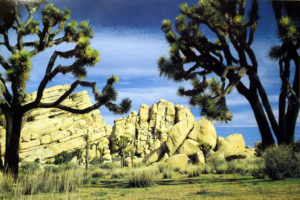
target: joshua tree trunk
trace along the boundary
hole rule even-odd
[[[7,114],[6,115],[6,139],[5,158],[4,169],[6,173],[12,174],[16,179],[18,175],[19,155],[19,143],[21,131],[22,123],[22,118],[23,114],[21,113],[19,109],[15,109]]]
[[[275,141],[272,134],[271,128],[270,128],[268,120],[263,109],[262,103],[261,103],[257,93],[256,90],[252,92],[248,90],[247,91],[239,85],[237,87],[239,93],[246,97],[246,98],[250,104],[254,114],[258,127],[260,131],[262,140],[262,144],[264,148],[275,144]]]
[[[89,148],[89,143],[88,138],[87,136],[86,145],[86,150],[85,163],[85,168],[87,172],[88,169],[88,162]]]
[[[1,144],[0,142],[0,171],[2,171],[4,167],[3,164],[2,158],[2,154],[1,147],[2,149]]]

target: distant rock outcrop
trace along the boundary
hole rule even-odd
[[[134,162],[140,162],[141,158],[147,165],[157,162],[166,162],[177,167],[185,166],[189,162],[197,164],[204,164],[206,160],[244,158],[254,156],[254,150],[251,148],[245,148],[245,143],[242,134],[234,134],[226,138],[218,137],[213,122],[205,117],[196,122],[194,117],[189,108],[182,105],[177,105],[162,99],[157,103],[152,105],[151,108],[145,104],[140,105],[139,113],[135,112],[130,113],[128,117],[115,120],[113,128],[106,125],[98,109],[84,115],[74,114],[57,109],[37,109],[27,113],[24,117],[24,125],[22,129],[20,144],[20,156],[23,161],[33,161],[38,159],[42,162],[50,161],[53,162],[55,156],[64,151],[73,152],[79,149],[84,149],[86,144],[84,136],[89,135],[90,150],[89,155],[90,160],[96,157],[100,157],[100,153],[96,148],[101,147],[102,158],[107,161],[111,161],[118,147],[114,145],[114,139],[124,136],[130,137],[133,142],[132,145],[136,157]],[[71,95],[62,104],[81,109],[91,105],[89,95],[85,90]],[[53,101],[60,97],[71,86],[65,85],[63,86],[56,86],[45,90],[43,97],[42,102],[48,102]],[[200,142],[208,143],[213,148],[207,155],[207,159],[199,147]],[[5,129],[0,126],[0,140],[2,156],[5,150]],[[34,100],[36,96],[36,91],[26,98],[26,102],[30,102]],[[130,163],[130,158],[125,159],[126,163]]]
[[[20,147],[20,157],[22,161],[33,161],[38,158],[41,162],[48,161],[53,161],[54,157],[63,151],[73,152],[77,149],[83,149],[86,143],[84,139],[84,135],[89,135],[90,144],[93,151],[89,151],[91,159],[97,155],[96,147],[97,145],[103,147],[106,159],[111,159],[109,147],[109,142],[108,138],[110,135],[112,130],[111,126],[106,126],[106,125],[98,109],[86,114],[74,114],[54,108],[49,109],[36,109],[26,114],[26,115],[23,119],[25,122],[21,132]],[[87,91],[82,91],[69,96],[63,103],[65,105],[80,109],[85,108],[91,105],[91,102]],[[60,97],[64,92],[70,88],[70,85],[59,85],[45,90],[43,94],[42,102],[52,102]],[[5,148],[5,129],[2,127],[0,128],[2,153],[4,154]],[[36,96],[36,91],[26,97],[25,103],[33,101]]]
[[[130,136],[134,143],[136,155],[143,157],[146,164],[149,164],[160,161],[167,161],[173,164],[173,159],[178,160],[177,157],[180,158],[185,156],[189,158],[191,162],[199,164],[205,163],[204,153],[199,149],[199,143],[202,142],[208,143],[212,147],[212,151],[208,153],[208,159],[214,159],[214,157],[226,159],[243,158],[254,156],[254,150],[250,148],[245,148],[245,142],[241,134],[233,134],[225,139],[217,136],[216,130],[212,121],[204,117],[197,122],[196,122],[194,117],[189,108],[182,105],[178,105],[174,106],[174,104],[163,99],[157,103],[153,104],[151,108],[146,104],[142,104],[139,110],[139,113],[133,112],[126,118],[116,119],[111,138],[115,138],[124,135]],[[176,156],[172,157],[177,154],[182,156]]]

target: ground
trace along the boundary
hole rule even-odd
[[[172,179],[162,179],[160,174],[155,177],[154,183],[151,187],[139,188],[128,188],[128,183],[127,179],[112,179],[109,177],[93,178],[90,184],[86,185],[75,193],[57,194],[59,193],[45,194],[39,194],[27,198],[34,199],[82,199],[86,200],[115,199],[173,199],[171,200],[178,199],[225,199],[236,199],[240,200],[245,199],[261,199],[265,200],[270,199],[274,200],[279,199],[300,199],[300,178],[287,179],[279,181],[274,181],[267,179],[256,179],[251,176],[231,175],[226,174],[220,175],[211,174],[207,175],[205,174],[198,177],[189,178],[187,175],[176,173]]]

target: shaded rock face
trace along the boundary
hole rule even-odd
[[[106,154],[110,154],[108,137],[111,133],[111,127],[107,126],[106,125],[98,109],[86,114],[74,114],[54,108],[49,109],[35,109],[26,114],[23,119],[24,123],[21,133],[20,144],[20,158],[24,161],[33,161],[38,158],[41,161],[53,160],[55,156],[63,151],[71,152],[76,150],[85,148],[86,143],[84,139],[84,135],[89,135],[90,145],[91,159],[97,155],[96,146],[101,146]],[[82,109],[92,105],[87,91],[82,91],[69,96],[62,104],[75,108]],[[58,99],[64,92],[70,88],[70,85],[59,85],[45,90],[43,95],[42,102],[52,102]],[[5,141],[5,130],[2,126],[0,129],[2,153],[4,153]],[[34,100],[36,96],[36,91],[26,97],[26,103]]]

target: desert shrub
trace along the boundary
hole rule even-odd
[[[188,166],[185,171],[187,172],[185,172],[188,176],[189,177],[197,177],[201,175],[202,173],[202,168],[200,166],[192,165],[190,166]]]
[[[84,172],[82,169],[75,170],[73,168],[72,170],[68,170],[63,173],[61,173],[59,177],[57,179],[56,191],[61,192],[73,192],[75,191],[82,186],[83,183],[82,183],[84,175],[83,176]]]
[[[105,163],[101,165],[100,164],[100,168],[104,169],[111,170],[118,168],[120,168],[120,166],[116,164],[108,162],[106,163]]]
[[[153,181],[153,170],[150,170],[146,168],[140,168],[140,169],[133,171],[132,172],[129,178],[129,187],[147,187],[152,185]]]
[[[160,173],[163,173],[164,171],[169,169],[171,167],[169,166],[165,163],[159,163],[158,165],[158,169]]]
[[[38,163],[34,162],[23,162],[20,166],[20,172],[25,173],[32,173],[30,174],[37,172],[35,171],[41,170],[41,169]]]
[[[134,163],[134,167],[137,168],[145,167],[147,165],[143,162],[137,162],[139,163]]]
[[[213,172],[213,174],[215,169],[215,173],[219,174],[223,174],[226,173],[228,168],[228,164],[227,164],[226,160],[222,159],[215,159],[211,161],[213,169],[212,172]]]
[[[167,179],[172,178],[173,174],[173,170],[170,168],[166,168],[163,172],[163,176],[161,176],[165,179]]]
[[[209,162],[210,163],[206,163],[204,166],[203,173],[205,174],[209,174],[213,172],[214,168],[213,164]]]
[[[12,192],[14,181],[12,176],[10,176],[6,175],[1,172],[0,173],[0,194],[4,195],[3,196],[3,197],[7,197],[5,196],[10,192]]]
[[[255,142],[254,146],[255,150],[255,156],[260,157],[262,156],[263,150],[262,142]]]
[[[173,172],[175,170],[172,166],[168,165],[165,163],[159,163],[157,166],[157,168],[159,172],[159,173],[163,173],[168,171],[172,171]]]
[[[208,144],[210,143],[203,142],[199,142],[198,146],[201,151],[203,152],[205,159],[206,160],[208,156],[208,154],[211,150],[212,149],[212,145]]]
[[[55,156],[55,159],[54,163],[57,164],[61,164],[66,163],[71,161],[73,157],[73,153],[71,152],[64,151]]]
[[[278,180],[283,179],[287,177],[296,177],[300,176],[299,171],[299,161],[296,154],[293,152],[293,148],[289,146],[279,145],[281,146],[277,146],[269,148],[263,153],[262,157],[264,158],[265,162],[265,174],[267,174],[271,179]]]
[[[57,166],[57,167],[59,171],[74,170],[78,169],[79,167],[77,164],[73,163],[64,163],[61,165]]]
[[[113,171],[111,177],[112,178],[122,178],[126,176],[130,173],[130,170],[127,168],[118,168],[114,170]]]
[[[91,172],[91,177],[94,178],[98,178],[103,176],[107,173],[103,172],[105,171],[101,169],[97,169]]]

